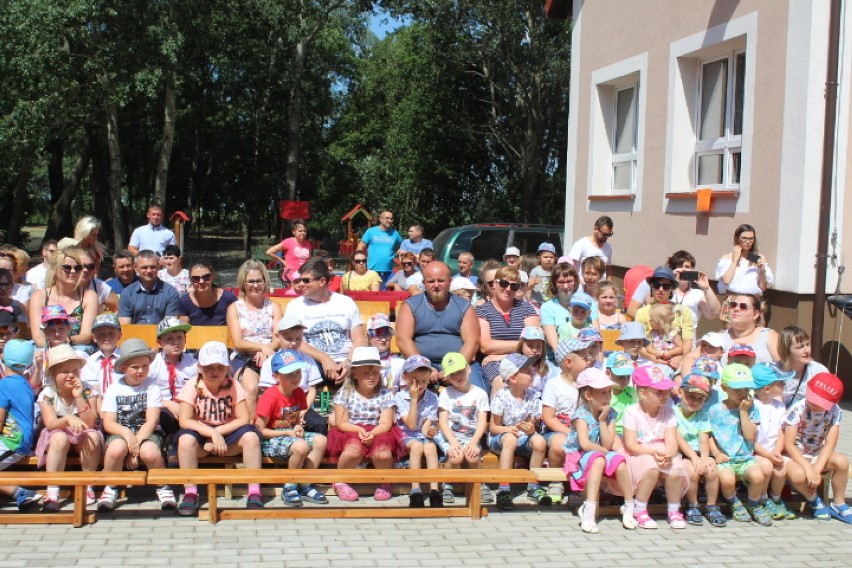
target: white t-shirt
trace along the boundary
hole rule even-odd
[[[541,414],[541,402],[532,389],[527,389],[524,399],[520,401],[514,397],[508,388],[503,388],[495,395],[491,405],[491,411],[493,415],[501,416],[501,424],[505,426],[512,426],[522,422],[540,418]]]
[[[311,346],[327,354],[336,362],[346,359],[352,348],[351,333],[352,328],[363,325],[362,319],[356,303],[349,297],[332,292],[329,301],[321,303],[315,302],[305,297],[298,297],[288,303],[285,313],[297,317],[305,327],[304,338]]]
[[[95,291],[98,298],[99,305],[103,306],[111,294],[114,293],[113,289],[102,280],[98,278],[95,278],[90,282],[89,289]]]
[[[315,360],[306,354],[298,353],[299,357],[306,363],[307,367],[302,370],[301,381],[299,386],[306,394],[311,386],[322,383],[322,377],[318,366]],[[276,385],[277,381],[272,372],[272,357],[267,357],[260,370],[259,386],[268,388]]]
[[[612,264],[612,258],[613,254],[612,247],[608,242],[604,243],[599,249],[589,237],[583,237],[573,244],[568,256],[580,266],[585,258],[595,256],[600,257],[605,263],[608,266]]]
[[[675,295],[671,302],[687,307],[691,310],[693,317],[693,333],[696,338],[697,336],[697,329],[701,315],[699,306],[701,302],[705,300],[705,295],[703,290],[697,289],[689,289],[684,295],[678,290],[675,291]]]
[[[119,424],[137,433],[146,421],[146,413],[148,408],[162,408],[160,389],[152,378],[148,377],[139,385],[135,386],[127,385],[123,377],[108,388],[103,397],[102,406],[102,412],[116,413]]]
[[[159,353],[154,359],[150,365],[148,377],[154,380],[158,387],[160,388],[162,400],[167,401],[174,400],[170,390],[169,379],[169,370],[163,354]],[[179,393],[187,381],[198,376],[197,359],[192,354],[184,352],[180,361],[175,367],[175,394]]]
[[[484,390],[474,385],[470,385],[470,391],[463,393],[451,386],[446,387],[440,394],[438,398],[438,409],[447,411],[449,425],[456,439],[461,443],[470,439],[476,431],[479,412],[490,411],[488,396]]]
[[[44,283],[47,269],[43,262],[28,270],[25,277],[26,282],[30,284],[35,289],[44,289]]]
[[[766,451],[772,452],[777,444],[781,429],[787,414],[787,410],[782,402],[775,400],[771,400],[767,405],[756,399],[752,402],[760,414],[760,422],[757,428],[757,437],[756,442]]]
[[[177,275],[173,276],[169,274],[167,269],[162,269],[158,271],[158,275],[159,279],[172,285],[177,290],[179,294],[186,294],[191,285],[190,277],[188,270],[184,267]]]
[[[33,286],[29,284],[23,284],[15,283],[13,287],[12,299],[13,299],[25,305],[29,300],[31,296],[33,290]]]
[[[425,290],[422,272],[417,271],[406,279],[406,290],[412,286],[416,286],[420,290]]]
[[[568,383],[564,380],[560,374],[549,379],[544,388],[541,399],[542,405],[550,407],[554,409],[556,418],[562,423],[570,426],[573,414],[578,406],[579,398],[579,391],[575,386]]]
[[[762,295],[763,293],[758,284],[759,278],[759,270],[756,264],[750,263],[746,258],[741,258],[731,282],[727,285],[721,280],[721,276],[726,272],[731,265],[733,259],[723,257],[718,261],[715,275],[718,282],[717,288],[720,294],[731,292],[746,294]],[[774,283],[774,276],[767,262],[764,266],[765,268],[767,285],[771,287]]]

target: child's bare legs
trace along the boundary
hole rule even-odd
[[[74,447],[80,457],[81,467],[82,471],[96,471],[99,465],[102,453],[102,439],[99,433],[91,431],[83,434],[78,442]]]
[[[338,460],[338,469],[351,469],[357,467],[362,461],[364,457],[364,454],[359,446],[354,444],[348,444],[341,453]]]
[[[312,469],[317,469],[321,463],[326,451],[327,443],[327,439],[325,436],[318,434],[314,434],[312,441],[313,446],[308,454],[302,467]]]
[[[70,450],[71,444],[65,432],[60,430],[52,433],[49,440],[49,445],[45,457],[45,471],[49,472],[64,471],[66,464],[68,451]],[[59,491],[59,486],[48,486],[46,498],[49,501],[58,501]]]
[[[547,445],[544,437],[539,434],[533,434],[530,439],[530,446],[532,450],[532,453],[530,457],[530,468],[538,468],[543,466]]]
[[[548,465],[552,468],[562,468],[565,458],[564,445],[567,435],[563,433],[552,433],[547,441],[548,450],[547,453]],[[551,502],[556,504],[561,503],[563,497],[564,487],[563,483],[559,482],[551,482],[548,486],[547,491],[547,495],[551,500]]]
[[[845,504],[845,496],[848,479],[848,472],[849,464],[848,459],[845,455],[838,453],[833,453],[826,467],[827,470],[832,472],[831,480],[832,492],[832,500],[835,505],[840,505]]]
[[[302,440],[295,441],[290,447],[290,456],[288,460],[288,469],[301,469],[309,453],[309,446],[306,440]]]
[[[731,501],[736,497],[736,477],[733,470],[726,468],[716,470],[722,495],[726,500]]]
[[[240,378],[240,382],[246,394],[246,401],[250,417],[255,416],[256,406],[258,397],[259,375],[253,370],[247,367],[244,367]]]
[[[758,465],[747,468],[745,479],[747,483],[747,493],[749,502],[752,503],[759,502],[764,486],[764,475],[763,471],[759,465]]]
[[[412,470],[417,470],[422,469],[422,460],[425,449],[423,443],[417,440],[411,440],[407,445],[409,456],[409,468]],[[420,491],[420,483],[412,483],[412,492]]]
[[[682,498],[683,490],[683,478],[679,475],[664,474],[664,485],[667,502],[671,505],[676,503],[679,505]]]
[[[439,468],[439,458],[437,446],[434,442],[428,441],[424,445],[424,453],[426,464],[426,468],[434,470]],[[437,491],[439,486],[437,482],[430,483],[430,490]]]
[[[755,456],[756,461],[760,468],[764,477],[764,481],[761,488],[761,497],[767,496],[773,476],[773,464],[770,460],[760,456]],[[776,496],[779,493],[775,493]]]
[[[104,471],[121,471],[123,468],[124,460],[128,453],[128,449],[126,441],[122,439],[114,439],[107,446],[104,457]]]
[[[647,509],[647,503],[654,489],[658,484],[660,475],[660,471],[656,469],[652,469],[645,472],[637,486],[635,496],[636,500],[640,503],[644,503],[645,505],[644,509]]]
[[[504,433],[501,437],[501,441],[502,449],[499,456],[499,461],[500,469],[512,469],[514,465],[514,458],[518,443],[518,439],[513,433]]]

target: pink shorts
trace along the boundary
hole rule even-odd
[[[377,451],[390,450],[396,462],[405,451],[402,441],[402,433],[395,424],[391,430],[377,436],[370,445],[364,445],[361,441],[357,432],[342,432],[336,427],[331,429],[328,434],[328,453],[330,457],[339,457],[347,446],[356,446],[365,457],[372,457]],[[359,425],[369,432],[376,428],[376,425]]]

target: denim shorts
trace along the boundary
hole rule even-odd
[[[433,440],[438,446],[442,453],[445,455],[449,452],[450,448],[450,444],[443,435],[440,431]],[[456,435],[456,440],[463,448],[468,446],[472,440],[468,438],[462,438]]]
[[[518,443],[514,453],[514,455],[522,457],[529,457],[532,455],[531,440],[531,436],[523,435],[518,438]],[[489,435],[488,443],[488,447],[493,453],[500,454],[502,451],[502,438],[506,435],[513,435],[510,433],[502,433],[504,434]]]

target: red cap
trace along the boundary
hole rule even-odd
[[[816,375],[807,383],[806,400],[811,403],[818,406],[828,412],[833,406],[839,402],[843,394],[843,384],[840,378],[828,372],[824,372]]]

